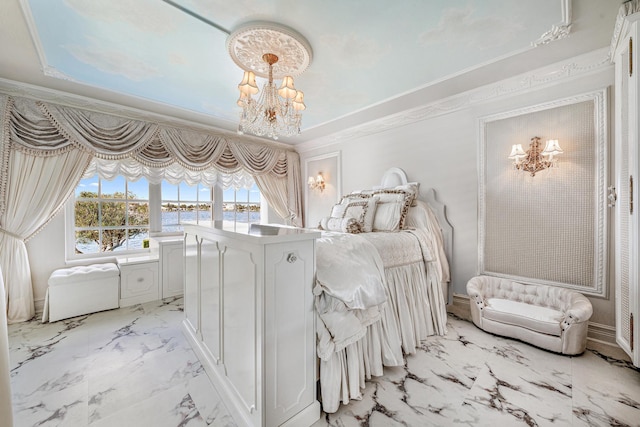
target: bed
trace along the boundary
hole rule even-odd
[[[322,404],[324,412],[331,413],[353,399],[360,399],[366,380],[383,374],[383,366],[402,366],[406,355],[415,353],[422,340],[431,335],[446,334],[446,305],[448,298],[449,267],[452,245],[452,228],[446,219],[444,205],[436,201],[433,188],[421,192],[417,183],[409,182],[403,170],[394,167],[384,174],[380,186],[346,195],[319,224],[323,236],[317,240],[315,295],[317,346]]]

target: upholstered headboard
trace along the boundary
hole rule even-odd
[[[446,206],[436,198],[436,193],[434,188],[427,188],[421,191],[418,198],[425,201],[433,211],[439,223],[443,236],[445,251],[450,267],[452,262],[453,246],[453,228],[446,216]],[[389,188],[410,183],[407,178],[406,173],[401,168],[393,167],[385,172],[382,177],[380,188]]]

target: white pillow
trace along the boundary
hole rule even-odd
[[[346,205],[342,204],[337,204],[333,206],[330,217],[343,218],[345,213]]]

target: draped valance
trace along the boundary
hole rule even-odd
[[[86,151],[98,159],[107,160],[131,159],[145,166],[153,168],[163,168],[175,163],[191,171],[202,171],[213,167],[225,173],[233,173],[242,169],[253,175],[270,174],[281,177],[287,176],[287,150],[256,143],[234,140],[222,135],[177,128],[136,120],[22,98],[9,98],[8,123],[14,148],[33,155],[42,156],[56,155],[74,149]]]
[[[93,158],[84,176],[97,174],[106,179],[121,175],[133,180],[144,177],[154,184],[164,180],[174,183],[184,181],[190,184],[200,182],[207,185],[221,184],[225,188],[250,186],[254,180],[270,204],[283,218],[290,219],[295,225],[302,225],[301,194],[299,156],[295,151],[262,143],[246,141],[220,134],[170,126],[24,98],[0,94],[0,99],[4,105],[3,125],[10,138],[11,149],[33,156],[57,156],[75,149],[88,154]],[[4,183],[0,182],[0,214],[2,213],[4,200]],[[265,188],[266,184],[277,188]]]
[[[51,220],[73,193],[83,175],[96,173],[108,179],[122,174],[133,180],[145,176],[150,182],[157,183],[164,179],[173,183],[184,181],[190,184],[200,182],[210,185],[221,183],[226,187],[243,187],[253,180],[274,211],[294,225],[302,226],[300,158],[296,152],[289,149],[216,133],[176,127],[122,117],[30,99],[0,94],[0,247],[0,264],[7,294],[7,316],[10,323],[27,320],[33,316],[34,308],[31,276],[25,242]]]

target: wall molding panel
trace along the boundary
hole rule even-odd
[[[608,135],[607,110],[608,88],[597,91],[484,117],[479,120],[479,148],[478,231],[479,235],[478,256],[480,273],[511,279],[519,282],[564,287],[597,297],[607,297],[607,204],[606,200]],[[526,173],[514,170],[507,158],[511,145],[519,143],[528,149],[530,138],[536,136],[546,139],[558,138],[565,151],[559,158],[559,167],[539,172],[533,178]]]

